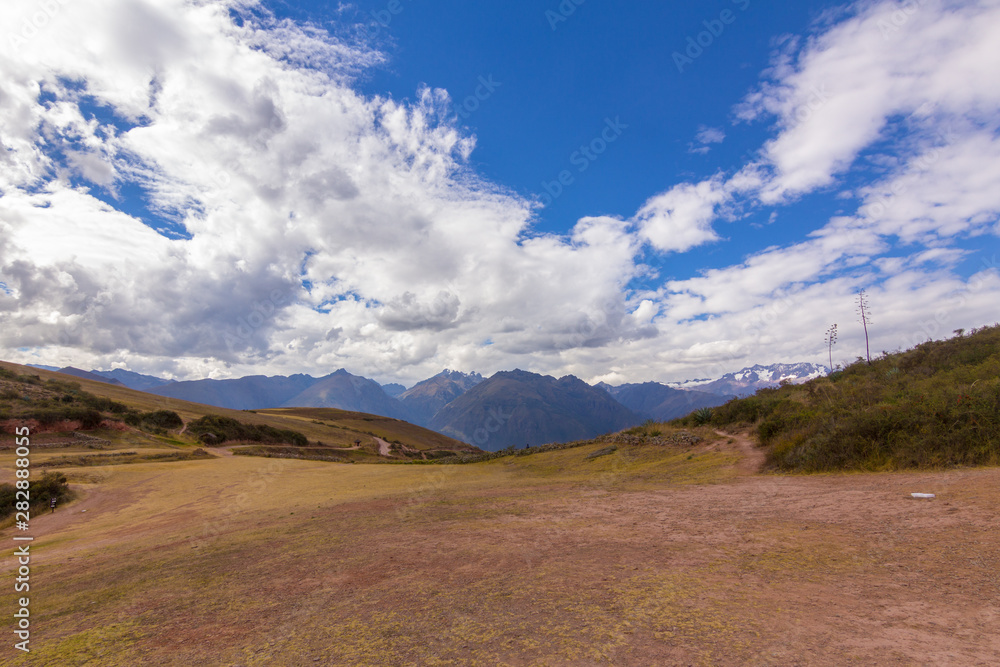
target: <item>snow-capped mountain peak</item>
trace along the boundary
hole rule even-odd
[[[673,387],[687,389],[696,389],[722,395],[732,395],[743,396],[752,394],[762,388],[778,386],[784,380],[799,384],[814,378],[827,375],[830,371],[826,366],[804,362],[799,363],[763,365],[759,364],[726,374],[716,380],[706,379],[690,380],[682,382],[668,383]]]

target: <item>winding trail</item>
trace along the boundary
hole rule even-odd
[[[389,457],[390,455],[391,444],[380,438],[376,437],[373,439],[375,439],[379,446],[379,455],[385,457]]]
[[[761,449],[757,448],[748,434],[744,432],[738,433],[729,433],[716,429],[715,434],[732,441],[743,456],[737,467],[741,475],[754,475],[759,474],[766,460],[766,455]]]

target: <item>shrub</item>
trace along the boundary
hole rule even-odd
[[[705,425],[711,422],[713,415],[713,409],[705,407],[696,411],[691,415],[695,425],[700,426]]]
[[[99,428],[104,418],[100,411],[90,408],[69,406],[56,408],[44,408],[31,410],[22,415],[24,418],[37,420],[40,425],[47,426],[64,421],[77,421],[81,423],[81,427],[86,430]]]
[[[167,410],[160,410],[158,411],[139,413],[131,413],[125,416],[125,421],[130,425],[138,428],[149,429],[160,429],[165,430],[183,428],[183,421],[179,415],[175,412]]]
[[[931,341],[904,352],[885,354],[869,364],[863,359],[832,374],[801,385],[759,391],[755,396],[735,400],[714,409],[711,421],[716,425],[755,426],[761,444],[768,446],[768,460],[771,466],[787,470],[816,471],[848,469],[868,470],[1000,464],[1000,326],[993,326],[945,341]],[[693,415],[675,423],[692,423]]]
[[[80,401],[86,406],[91,409],[103,412],[109,412],[115,414],[124,414],[130,412],[130,408],[123,404],[106,398],[94,396],[83,392],[80,397]]]
[[[53,497],[59,502],[70,499],[72,495],[65,476],[58,473],[46,472],[40,478],[29,482],[28,494],[30,507],[48,506]],[[10,516],[16,511],[17,491],[13,484],[0,484],[0,518]]]
[[[261,425],[247,424],[230,418],[213,415],[209,415],[194,421],[188,425],[187,431],[198,437],[208,434],[214,435],[218,442],[233,441],[244,441],[281,444],[285,443],[301,447],[308,446],[308,439],[300,433],[291,430],[277,429],[268,425]]]

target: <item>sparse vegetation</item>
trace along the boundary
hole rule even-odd
[[[871,359],[868,326],[871,321],[871,317],[869,300],[864,289],[858,291],[858,303],[857,310],[859,317],[859,321],[863,326],[865,336],[866,348],[866,355],[867,363],[871,365]]]
[[[158,432],[162,432],[183,427],[183,421],[179,415],[175,412],[166,410],[159,410],[151,412],[134,412],[126,415],[125,422],[134,427],[149,431]]]
[[[209,415],[191,422],[186,431],[197,437],[202,437],[208,435],[214,436],[215,441],[219,443],[230,441],[241,441],[292,445],[305,448],[309,443],[305,436],[295,431],[275,428],[264,424],[247,424],[231,418],[213,415]]]
[[[837,325],[835,322],[831,327],[827,329],[824,341],[828,348],[828,355],[829,367],[832,371],[834,367],[832,356],[832,347],[837,343],[838,332]]]
[[[239,447],[232,449],[232,454],[240,456],[253,456],[269,458],[286,458],[345,463],[350,462],[349,458],[331,448],[310,447],[255,446]]]
[[[79,383],[53,379],[42,381],[38,376],[19,374],[0,368],[0,422],[11,419],[34,420],[43,428],[66,422],[77,422],[84,431],[100,428],[105,420],[123,420],[131,425],[149,430],[180,427],[182,423],[175,413],[164,411],[141,413],[121,402],[82,391]],[[167,422],[175,425],[166,427]]]
[[[128,451],[99,454],[79,455],[75,456],[69,455],[50,458],[38,464],[37,467],[78,467],[112,465],[136,463],[182,461],[215,458],[205,450],[200,448],[193,451],[184,451],[150,454],[140,454],[135,451]]]
[[[47,507],[53,497],[58,502],[72,498],[72,494],[66,477],[58,473],[46,472],[40,478],[30,481],[27,491],[29,508]],[[0,518],[5,518],[13,514],[17,509],[16,501],[20,500],[17,496],[17,491],[14,484],[0,484]]]
[[[868,364],[864,358],[842,370],[798,386],[787,386],[759,391],[755,396],[734,400],[714,410],[710,423],[715,426],[749,426],[755,428],[761,445],[768,448],[768,464],[779,469],[809,472],[831,470],[878,470],[1000,464],[1000,326],[993,326],[945,341],[930,341],[906,352],[885,354]],[[675,422],[679,424],[696,424],[693,414]]]

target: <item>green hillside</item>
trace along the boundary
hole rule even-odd
[[[709,411],[703,410],[676,421],[685,425],[705,423],[721,427],[748,425],[755,429],[761,446],[767,449],[767,461],[773,468],[806,472],[838,470],[884,470],[1000,464],[1000,325],[993,325],[943,341],[930,341],[905,352],[882,355],[869,364],[861,360],[829,376],[803,384],[759,391],[755,396],[735,400]]]

